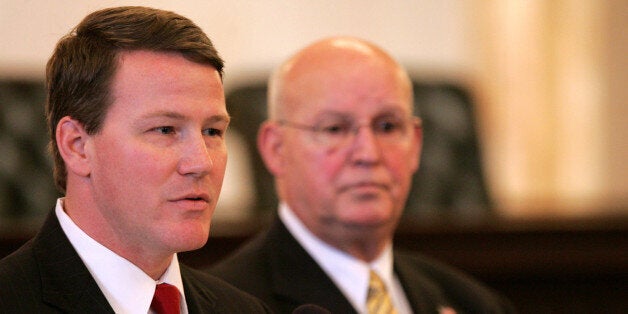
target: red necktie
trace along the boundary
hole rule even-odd
[[[169,284],[163,283],[157,285],[153,299],[151,304],[151,308],[158,314],[180,314],[180,294],[178,290],[175,286]]]

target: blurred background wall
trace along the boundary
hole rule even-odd
[[[45,64],[57,40],[69,31],[88,13],[100,8],[121,5],[146,5],[175,11],[190,18],[206,31],[226,61],[225,85],[227,92],[247,82],[265,79],[271,69],[302,46],[322,37],[339,34],[359,36],[381,45],[408,68],[413,76],[422,79],[460,82],[466,86],[475,100],[475,110],[487,183],[497,212],[507,218],[558,217],[628,214],[628,90],[625,85],[628,80],[628,2],[623,0],[505,0],[495,1],[473,0],[405,0],[363,1],[357,0],[231,1],[154,1],[0,0],[0,78],[43,78]],[[232,220],[247,214],[241,210],[256,199],[250,187],[244,146],[237,144],[242,140],[234,137],[226,182],[217,216]],[[0,147],[0,159],[6,158]]]

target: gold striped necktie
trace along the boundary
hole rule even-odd
[[[371,269],[370,274],[369,285],[367,297],[367,308],[368,314],[395,314],[397,313],[392,303],[391,299],[383,282],[379,276]]]

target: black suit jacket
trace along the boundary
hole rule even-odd
[[[324,307],[334,313],[356,313],[355,309],[322,269],[289,232],[280,220],[276,218],[269,230],[259,235],[233,255],[209,269],[211,273],[258,297],[278,313],[290,313],[298,306],[304,304],[314,304]],[[394,251],[394,270],[399,279],[414,313],[437,313],[439,308],[446,306],[452,307],[460,313],[509,313],[514,312],[508,303],[484,286],[467,276],[449,267],[415,254],[406,254]]]
[[[0,313],[114,313],[102,292],[64,233],[53,211],[48,217],[39,233],[18,250],[0,261]],[[190,313],[265,313],[270,312],[261,301],[208,274],[180,265],[181,272],[187,304]]]

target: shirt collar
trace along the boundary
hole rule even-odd
[[[318,238],[302,223],[285,203],[281,203],[279,207],[279,217],[289,231],[302,246],[332,280],[354,307],[360,312],[365,312],[365,307],[368,287],[370,270],[375,270],[389,288],[392,285],[394,276],[393,273],[393,261],[392,244],[387,245],[383,253],[372,262],[367,263],[352,256],[324,242]]]
[[[63,198],[59,198],[55,210],[56,215],[64,232],[90,272],[101,290],[116,313],[148,313],[157,283],[165,282],[177,287],[181,295],[183,313],[187,313],[187,308],[177,255],[175,254],[169,266],[164,274],[157,282],[128,260],[118,255],[89,236],[75,224],[63,209]]]

